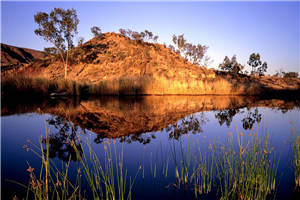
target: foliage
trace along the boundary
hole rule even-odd
[[[219,68],[222,70],[230,72],[237,74],[241,72],[243,70],[244,66],[237,62],[236,56],[234,55],[231,59],[226,56],[225,57],[223,63],[222,62],[219,66]]]
[[[286,78],[298,78],[299,75],[298,72],[286,72],[285,74],[285,71],[283,77]]]
[[[209,61],[209,57],[204,57],[208,48],[207,46],[199,44],[195,45],[191,44],[192,43],[187,43],[186,39],[184,38],[184,34],[176,36],[177,35],[173,35],[172,39],[173,43],[177,46],[177,52],[185,58],[185,60],[186,60],[196,65],[204,65],[208,63]],[[170,47],[171,51],[175,51],[175,47],[174,47],[171,45],[169,45],[169,49]]]
[[[186,42],[185,37],[184,39],[184,34],[180,35],[177,35],[179,36],[173,35],[172,40],[173,42],[177,47],[180,54],[183,53],[183,49],[185,48]]]
[[[273,75],[277,77],[292,78],[298,78],[299,74],[298,72],[285,72],[282,68],[278,70],[277,70],[275,74]]]
[[[84,38],[83,37],[79,37],[78,40],[78,46],[79,46],[83,45],[84,41]]]
[[[47,55],[55,55],[59,54],[58,50],[56,48],[52,47],[46,47],[45,46],[44,51]]]
[[[261,76],[265,74],[263,73],[267,71],[267,64],[266,62],[262,63],[262,61],[260,59],[260,55],[261,54],[257,53],[258,54],[252,53],[249,58],[248,64],[252,69],[251,74],[256,75],[258,75]]]
[[[128,30],[124,29],[119,29],[120,34],[124,36],[128,37],[133,40],[136,40],[140,42],[141,41],[146,41],[148,42],[152,40],[154,42],[156,42],[158,38],[158,36],[152,35],[154,34],[150,31],[146,30],[143,32],[131,31],[133,30],[127,29]]]
[[[39,12],[34,15],[34,21],[38,24],[38,28],[34,30],[35,34],[41,37],[48,42],[52,43],[57,50],[58,50],[62,60],[65,66],[65,78],[67,78],[68,57],[69,51],[74,47],[73,42],[73,38],[77,32],[77,26],[79,22],[76,11],[75,9],[69,9],[65,10],[61,8],[54,8],[49,14],[44,12]]]
[[[94,36],[94,37],[98,37],[101,36],[102,32],[101,34],[101,28],[97,26],[93,26],[92,28],[91,26],[91,31]]]

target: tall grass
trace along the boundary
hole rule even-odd
[[[70,95],[77,96],[86,94],[88,91],[88,86],[85,84],[81,84],[75,81],[62,79],[58,80],[52,80],[44,78],[26,76],[22,75],[17,75],[11,76],[2,77],[1,82],[2,92],[4,96],[16,96],[20,95],[27,96],[36,96],[43,97],[51,95],[53,93],[60,93],[64,92],[66,95]]]
[[[26,199],[76,199],[81,199],[85,198],[85,192],[92,195],[93,199],[118,200],[130,200],[132,196],[133,185],[141,167],[138,168],[137,172],[133,178],[127,175],[127,169],[125,169],[123,162],[124,161],[123,150],[119,153],[116,148],[115,144],[112,146],[108,143],[104,145],[105,151],[104,161],[102,163],[88,141],[80,141],[78,146],[75,144],[74,140],[69,141],[76,152],[77,159],[81,165],[77,169],[76,179],[72,179],[69,173],[71,157],[64,167],[58,168],[54,162],[49,157],[49,138],[46,130],[46,135],[45,139],[41,138],[38,146],[37,145],[28,140],[28,144],[23,147],[32,152],[38,156],[41,160],[41,167],[38,174],[35,174],[35,169],[28,164],[28,170],[30,179],[28,186],[12,181],[28,189]],[[88,184],[88,188],[82,186],[83,178]],[[84,144],[87,146],[88,152],[85,152]]]
[[[71,157],[64,167],[59,168],[54,164],[49,157],[49,139],[46,128],[46,136],[44,140],[41,136],[38,146],[35,144],[28,140],[27,141],[28,144],[24,145],[27,151],[33,152],[41,161],[41,167],[37,175],[34,170],[27,161],[28,167],[29,177],[30,177],[28,186],[19,184],[27,188],[27,194],[26,199],[34,199],[38,200],[42,199],[46,199],[46,200],[55,198],[56,199],[83,199],[80,192],[81,182],[81,178],[80,171],[77,171],[76,180],[73,184],[69,178],[69,170]]]
[[[220,144],[215,141],[209,144],[207,151],[198,143],[192,144],[189,140],[189,136],[185,137],[185,144],[179,143],[179,147],[175,147],[174,142],[171,148],[171,152],[174,162],[175,171],[174,176],[176,180],[174,187],[178,189],[184,188],[184,190],[189,189],[193,191],[196,198],[202,195],[215,191],[216,196],[221,199],[266,199],[275,195],[276,189],[276,180],[278,163],[275,159],[275,154],[273,149],[270,145],[270,139],[268,134],[259,133],[259,130],[255,133],[251,132],[247,136],[242,132],[237,129],[235,134],[232,133],[226,137],[226,142]]]
[[[277,168],[278,164],[275,160],[269,141],[269,136],[265,135],[261,140],[257,133],[250,133],[250,137],[246,145],[244,138],[245,137],[244,133],[237,130],[237,148],[234,147],[233,138],[229,138],[226,144],[222,146],[218,159],[217,176],[219,180],[219,186],[221,197],[221,199],[265,199],[269,196],[275,194],[276,178]]]
[[[296,190],[300,190],[300,136],[295,133],[295,127],[290,129],[292,134],[293,146],[293,158],[294,170],[295,184],[295,188]]]
[[[20,75],[8,76],[3,76],[1,80],[2,94],[7,97],[20,95],[27,96],[34,96],[45,97],[50,95],[54,93],[58,94],[62,94],[70,96],[102,95],[132,95],[145,94],[145,88],[149,81],[149,77],[142,77],[135,79],[128,77],[119,78],[115,80],[103,80],[98,84],[94,84],[82,82],[75,81],[70,79],[61,79],[55,80],[44,78]]]
[[[175,168],[175,173],[176,184],[174,186],[179,189],[183,186],[185,190],[190,189],[194,191],[195,197],[204,194],[211,192],[212,188],[213,180],[214,176],[215,146],[211,145],[209,147],[209,152],[203,153],[198,142],[196,146],[196,151],[192,147],[192,145],[189,140],[188,135],[184,144],[180,142],[179,147],[177,150],[173,142],[173,146],[172,144],[171,151],[174,162]]]
[[[128,183],[127,171],[124,167],[124,162],[123,149],[120,154],[118,154],[114,143],[112,148],[110,142],[107,142],[104,146],[105,154],[104,159],[104,163],[101,163],[97,155],[93,150],[90,143],[87,142],[89,153],[89,159],[83,150],[83,155],[80,154],[76,146],[74,145],[75,150],[83,167],[83,172],[86,178],[94,199],[101,199],[114,200],[118,199],[120,200],[131,199],[132,193],[133,185],[138,174],[141,169],[141,166],[139,167],[137,172],[133,179],[130,177]],[[86,163],[91,163],[91,166],[90,166]]]

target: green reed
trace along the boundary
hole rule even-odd
[[[41,161],[41,167],[38,174],[35,173],[35,169],[31,167],[27,161],[28,166],[29,178],[29,182],[28,186],[19,183],[15,181],[11,181],[25,187],[27,191],[26,199],[45,199],[47,200],[52,198],[61,199],[83,199],[80,192],[81,186],[81,178],[80,171],[77,171],[76,179],[75,183],[71,183],[69,179],[69,175],[70,159],[63,167],[59,169],[55,164],[49,157],[49,141],[48,132],[46,128],[46,136],[44,140],[41,135],[38,146],[27,139],[28,144],[24,145],[25,149],[34,153]]]
[[[27,151],[30,151],[37,155],[40,160],[41,158],[41,168],[39,174],[36,175],[34,169],[28,164],[29,168],[27,169],[30,178],[28,186],[19,183],[15,181],[11,181],[27,188],[27,195],[26,199],[83,199],[85,195],[82,192],[82,178],[85,178],[89,187],[87,192],[90,192],[94,199],[100,199],[113,200],[117,199],[122,200],[129,200],[132,196],[133,186],[136,178],[141,168],[140,166],[137,172],[133,178],[127,175],[127,171],[124,166],[123,147],[120,153],[117,151],[115,143],[112,146],[109,141],[105,142],[104,147],[104,161],[101,162],[95,151],[91,148],[91,143],[87,140],[79,142],[79,147],[73,140],[69,141],[76,152],[77,159],[80,163],[80,167],[77,168],[77,172],[75,180],[71,180],[69,172],[71,157],[67,163],[62,168],[58,168],[55,164],[49,157],[49,138],[46,130],[46,139],[41,138],[38,146],[37,145],[28,140],[28,144],[24,145]],[[84,150],[84,145],[86,145],[88,150],[86,153]],[[79,148],[83,149],[81,154]]]
[[[290,130],[292,134],[293,146],[293,160],[294,170],[295,184],[295,188],[296,190],[300,190],[300,136],[295,133],[295,127],[294,127],[290,129]],[[291,124],[293,124],[292,122]]]
[[[111,147],[109,140],[104,143],[104,163],[101,163],[96,153],[92,148],[90,143],[87,140],[86,142],[89,152],[88,151],[89,157],[86,154],[82,145],[83,152],[81,156],[76,146],[74,145],[75,150],[78,156],[83,168],[83,172],[90,188],[91,188],[93,199],[100,199],[113,200],[118,199],[120,200],[131,199],[132,195],[133,186],[136,178],[138,174],[141,169],[141,165],[138,169],[137,172],[133,178],[129,177],[129,183],[128,180],[127,171],[124,167],[124,161],[123,150],[119,153],[117,153],[115,142]],[[91,163],[92,166],[90,166],[86,163]]]
[[[212,185],[215,172],[214,173],[215,151],[215,145],[211,144],[209,146],[210,156],[207,154],[201,152],[200,146],[199,144],[197,145],[198,149],[198,156],[196,160],[195,161],[194,167],[192,173],[191,179],[194,185],[194,191],[196,198],[198,195],[210,193],[212,189]]]
[[[187,136],[184,145],[180,141],[179,148],[179,154],[176,150],[174,143],[171,148],[173,158],[175,165],[175,178],[177,182],[173,185],[179,189],[183,185],[185,189],[189,189],[194,190],[195,198],[199,195],[206,194],[210,192],[212,188],[213,179],[214,175],[214,163],[215,147],[211,144],[209,147],[209,153],[202,153],[198,142],[196,146],[197,148],[196,155],[189,140],[189,136]]]
[[[237,150],[235,147],[233,141],[233,137],[229,137],[225,145],[221,145],[221,150],[218,159],[217,176],[219,180],[219,188],[221,196],[221,199],[265,199],[269,196],[275,194],[277,168],[278,164],[275,160],[273,150],[270,146],[268,133],[261,140],[257,133],[249,133],[249,140],[245,140],[245,133],[237,131]]]

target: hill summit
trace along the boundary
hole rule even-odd
[[[77,47],[72,51],[68,71],[68,76],[69,78],[88,81],[92,83],[97,83],[102,80],[110,80],[129,76],[133,77],[149,75],[155,78],[159,77],[169,79],[195,78],[197,77],[201,78],[214,77],[215,75],[214,70],[209,70],[204,67],[196,66],[188,62],[177,53],[172,51],[164,45],[134,40],[120,34],[114,33],[105,33],[100,36],[96,37]],[[61,65],[60,60],[58,60],[42,70],[45,76],[50,76],[54,78],[63,78],[63,72],[64,68]]]

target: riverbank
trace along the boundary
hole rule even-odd
[[[50,79],[36,76],[14,75],[2,76],[1,83],[1,94],[2,98],[11,97],[22,95],[23,97],[28,96],[41,98],[55,96],[87,96],[110,95],[231,95],[254,96],[263,96],[267,97],[282,96],[294,96],[299,94],[300,90],[300,79],[295,78],[291,79],[287,79],[275,77],[256,77],[227,74],[222,74],[218,75],[218,78],[210,79],[202,79],[195,81],[190,81],[186,82],[177,80],[155,79],[151,76],[129,77],[124,77],[112,80],[103,80],[96,84],[90,83],[86,81],[76,81],[72,79]]]

